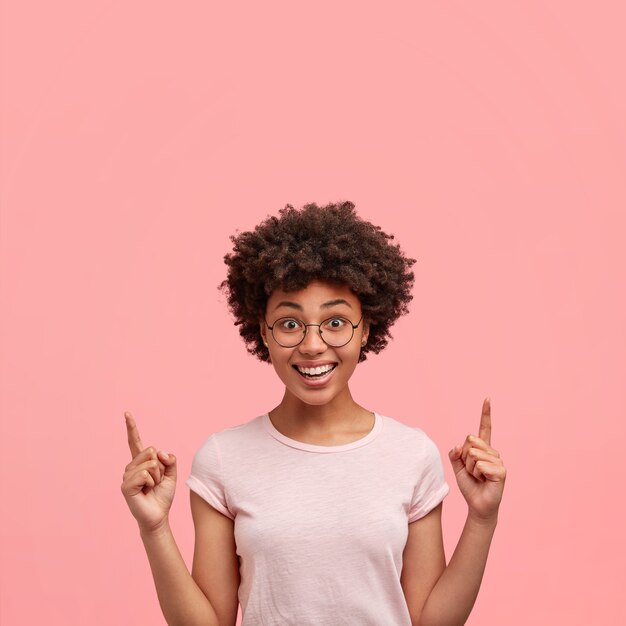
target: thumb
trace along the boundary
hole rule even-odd
[[[455,475],[462,469],[464,468],[464,464],[461,458],[462,446],[457,445],[452,448],[448,454]]]
[[[176,463],[176,459],[175,455],[167,453],[163,451],[159,451],[158,456],[165,466],[164,473],[165,476],[176,478],[177,472]]]

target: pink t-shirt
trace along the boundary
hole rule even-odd
[[[196,452],[186,484],[221,513],[234,520],[235,539],[240,563],[241,582],[238,595],[243,617],[242,626],[272,625],[317,626],[410,626],[411,621],[400,581],[403,550],[406,544],[409,523],[424,516],[442,501],[449,491],[438,449],[422,430],[375,413],[375,426],[366,436],[354,442],[336,446],[306,444],[281,435],[266,414],[245,423],[212,434]]]

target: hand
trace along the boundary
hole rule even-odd
[[[463,445],[457,445],[449,452],[449,456],[459,488],[469,507],[469,515],[480,521],[495,521],[502,496],[506,475],[506,470],[498,452],[491,447],[491,407],[489,398],[485,398],[483,404],[478,437],[468,435]]]
[[[127,431],[132,460],[125,468],[121,490],[133,515],[136,519],[141,529],[149,532],[157,529],[165,523],[174,497],[177,477],[176,460],[174,455],[167,455],[162,451],[157,452],[153,447],[144,448],[140,438],[137,426],[131,414],[125,413]]]

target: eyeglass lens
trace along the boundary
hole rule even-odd
[[[283,347],[294,347],[303,341],[309,326],[318,326],[317,324],[306,325],[300,320],[296,318],[286,317],[276,320],[273,325],[272,330],[275,341]],[[351,340],[354,333],[354,328],[351,322],[345,318],[337,317],[333,317],[323,321],[319,324],[319,331],[326,344],[333,347],[340,347],[346,344]]]

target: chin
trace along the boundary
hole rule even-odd
[[[299,400],[305,404],[313,406],[321,406],[330,403],[334,398],[334,396],[330,397],[324,397],[321,393],[316,396],[312,394],[313,397],[303,397],[300,395],[296,396]]]

